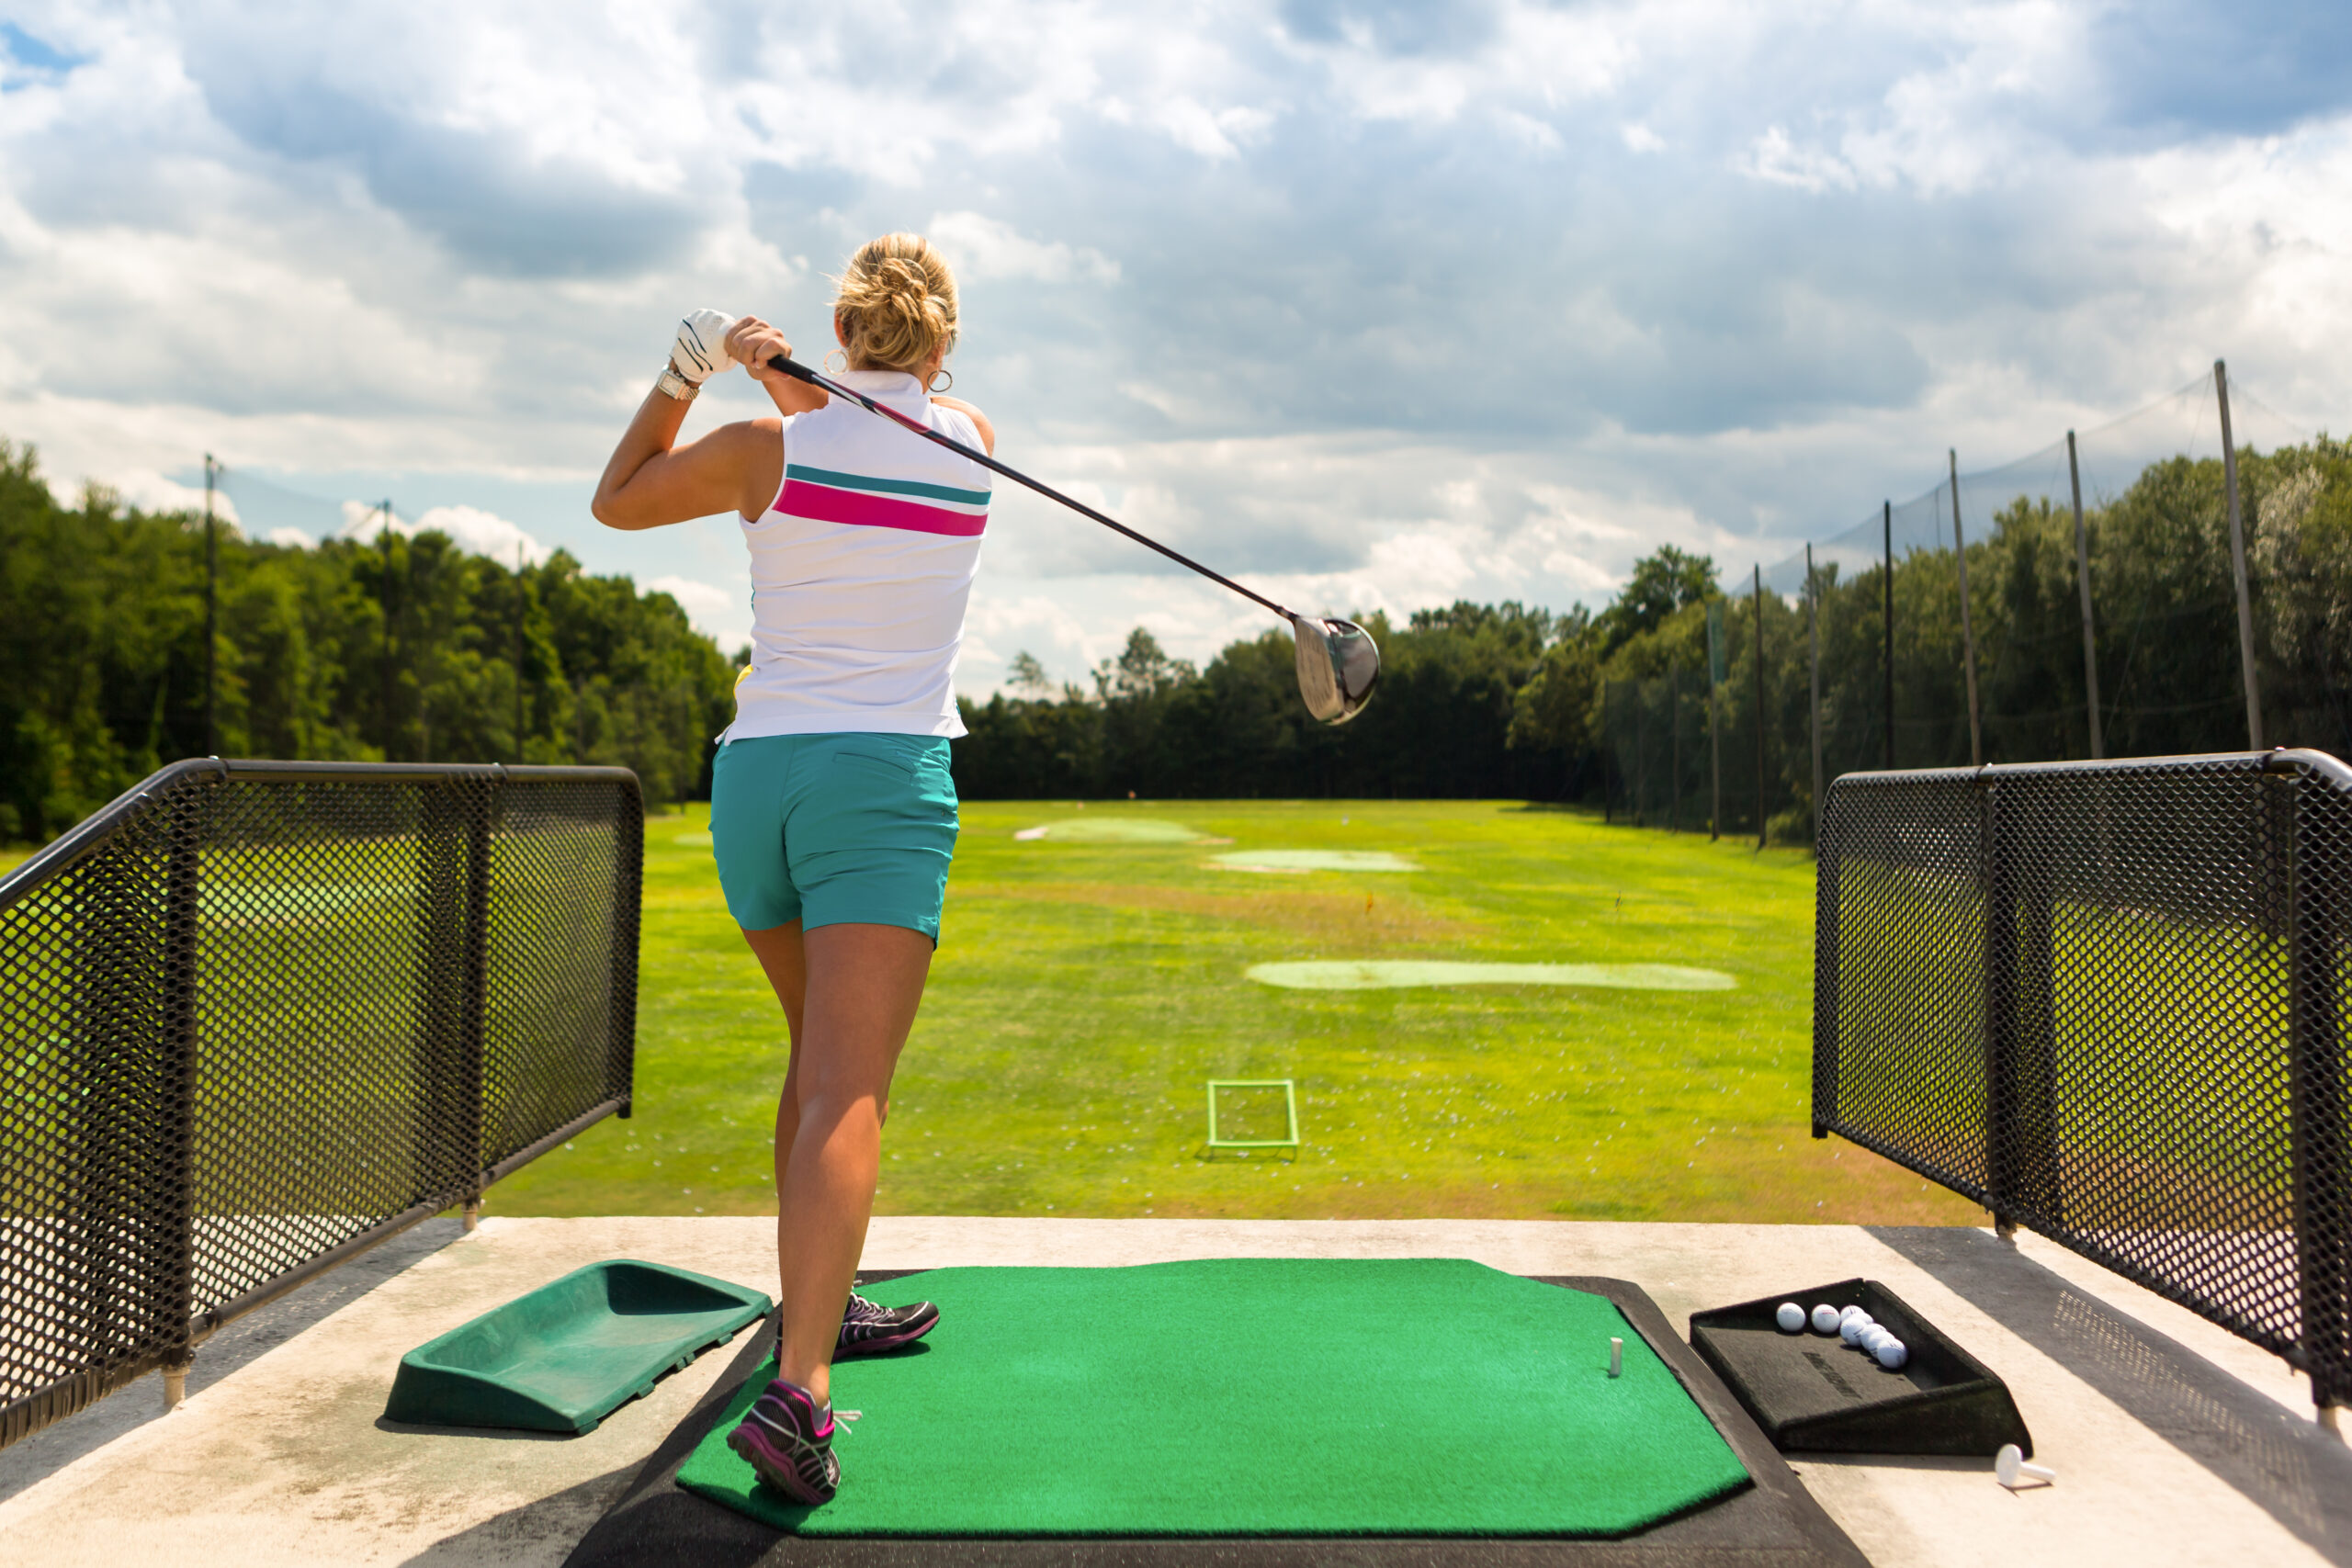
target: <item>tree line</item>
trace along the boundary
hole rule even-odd
[[[169,761],[204,754],[323,760],[620,763],[637,771],[650,802],[707,794],[709,740],[730,718],[733,665],[666,594],[639,592],[627,578],[591,576],[566,552],[517,570],[462,550],[437,532],[288,548],[219,527],[210,734],[206,700],[206,532],[201,516],[130,510],[103,487],[85,487],[79,506],[59,505],[39,473],[34,451],[0,442],[0,840],[49,839]]]
[[[1083,682],[1053,686],[1030,655],[1015,660],[1013,691],[963,706],[971,735],[956,747],[958,786],[971,797],[1515,796],[1626,806],[1645,819],[1707,827],[1721,781],[1724,829],[1804,842],[1812,833],[1815,639],[1817,633],[1824,777],[1886,765],[1889,729],[1897,767],[1967,765],[1972,750],[1957,563],[1951,551],[1914,551],[1892,563],[1893,707],[1888,709],[1888,569],[1816,572],[1811,596],[1725,596],[1713,560],[1668,546],[1636,563],[1623,590],[1598,613],[1462,603],[1396,624],[1360,616],[1384,648],[1384,681],[1366,712],[1337,729],[1315,724],[1296,698],[1291,639],[1279,630],[1227,647],[1202,670],[1172,658],[1141,627]],[[2086,513],[2105,755],[2126,756],[2245,750],[2246,731],[2222,463],[2177,457],[2149,466],[2124,493]],[[2352,446],[2326,439],[2238,458],[2267,743],[2352,749]],[[2091,755],[2072,509],[2021,495],[1967,549],[1984,761],[2061,760]]]
[[[1892,660],[1888,659],[1888,570],[1816,571],[1811,597],[1720,600],[1710,564],[1666,552],[1637,568],[1619,624],[1645,623],[1634,635],[1555,644],[1530,683],[1540,744],[1597,747],[1607,797],[1642,818],[1702,826],[1714,792],[1708,742],[1711,717],[1721,752],[1725,831],[1754,832],[1759,814],[1774,840],[1809,841],[1813,818],[1814,639],[1817,634],[1823,780],[1859,769],[1968,766],[1978,748],[1985,763],[2083,759],[2094,754],[2073,510],[2020,495],[1967,548],[1967,592],[1978,685],[1979,739],[1972,744],[1959,570],[1952,551],[1915,551],[1892,565]],[[2102,755],[2114,758],[2245,750],[2250,744],[2222,462],[2176,457],[2151,464],[2120,497],[2085,510]],[[2264,742],[2352,755],[2352,445],[2324,438],[2238,457],[2238,473]],[[1709,712],[1710,615],[1728,668]],[[1760,812],[1755,773],[1759,705],[1764,775]],[[1760,614],[1763,649],[1760,705],[1756,646]]]
[[[1712,559],[1668,547],[1637,562],[1624,589],[1598,613],[1464,602],[1406,617],[1360,616],[1384,649],[1384,677],[1372,705],[1348,726],[1317,725],[1298,701],[1291,637],[1278,629],[1229,645],[1202,667],[1172,657],[1142,627],[1081,682],[1057,683],[1024,652],[1005,692],[960,704],[970,734],[955,743],[955,777],[966,797],[1490,797],[1608,803],[1646,819],[1705,826],[1721,762],[1724,829],[1804,841],[1811,829],[1814,640],[1817,635],[1825,776],[1883,765],[1890,727],[1897,766],[1964,765],[1971,758],[1958,576],[1951,551],[1913,552],[1893,563],[1893,708],[1887,707],[1886,569],[1816,574],[1812,596],[1726,599]],[[28,449],[0,446],[0,839],[46,839],[173,758],[207,753],[334,759],[619,762],[636,769],[654,802],[707,795],[712,738],[730,717],[733,666],[667,596],[587,573],[567,554],[517,572],[429,534],[287,549],[220,531],[215,713],[206,735],[202,520],[132,511],[95,487],[73,508],[53,501]],[[2183,457],[2159,462],[2086,517],[2106,755],[2243,750],[2246,739],[2222,465]],[[2324,438],[2238,461],[2267,742],[2352,749],[2352,446]],[[2020,496],[1967,551],[1985,761],[2083,758],[2090,742],[2071,510]],[[1711,680],[1710,618],[1725,679]]]

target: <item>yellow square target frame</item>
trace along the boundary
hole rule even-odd
[[[1293,1079],[1241,1080],[1207,1080],[1206,1100],[1208,1134],[1206,1146],[1211,1149],[1296,1148],[1300,1145],[1295,1085]],[[1287,1122],[1287,1136],[1278,1139],[1246,1140],[1223,1138],[1219,1136],[1217,1099],[1220,1089],[1281,1089],[1283,1093]]]

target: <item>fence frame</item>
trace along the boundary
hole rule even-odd
[[[2346,1145],[2346,919],[2352,919],[2352,845],[2342,841],[2352,793],[2352,767],[2323,751],[2281,749],[2264,752],[1848,773],[1831,784],[1824,808],[1817,862],[1812,1130],[1815,1139],[1836,1134],[1988,1208],[2004,1235],[2025,1226],[2278,1355],[2307,1375],[2324,1420],[2352,1400],[2352,1144]],[[2281,1338],[2188,1282],[2071,1225],[2059,1124],[2052,889],[2027,873],[2010,780],[2111,780],[2188,773],[2234,777],[2256,787],[2261,896],[2254,927],[2281,952],[2289,1179],[2299,1333]],[[1840,1117],[1842,987],[1849,977],[1841,956],[1841,878],[1855,814],[1869,792],[1924,786],[1973,794],[1983,986],[1974,1024],[1981,1048],[1984,1180],[1974,1180],[1927,1150]],[[2323,837],[2313,793],[2324,791],[2335,819]],[[1887,990],[1887,976],[1872,975],[1872,995]]]
[[[164,1372],[166,1407],[178,1403],[195,1348],[222,1326],[447,1208],[461,1207],[470,1231],[484,1190],[607,1116],[632,1114],[644,807],[637,775],[622,767],[198,760],[170,763],[79,823],[0,879],[0,912],[98,857],[160,813],[173,821],[161,892],[163,942],[153,1087],[167,1113],[153,1156],[159,1201],[130,1222],[149,1233],[140,1246],[159,1287],[141,1313],[156,1329],[137,1354],[104,1356],[0,1408],[1,1449],[159,1368]],[[471,785],[470,795],[431,797],[443,855],[454,848],[458,901],[455,923],[459,963],[453,997],[429,998],[431,1060],[448,1078],[431,1081],[427,1092],[450,1101],[467,1150],[422,1199],[211,1307],[197,1311],[196,1191],[200,860],[211,826],[209,796],[228,782],[295,784],[413,783],[424,786]],[[527,1144],[491,1160],[483,1148],[487,1049],[489,863],[510,791],[517,786],[599,784],[617,787],[606,994],[601,1033],[577,1043],[581,1056],[600,1058],[611,1093]],[[93,919],[86,905],[74,922],[78,932]],[[0,963],[0,999],[6,997],[7,965]],[[19,1156],[0,1146],[0,1168]],[[134,880],[121,890],[132,899],[141,894]]]

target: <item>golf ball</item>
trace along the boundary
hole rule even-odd
[[[1858,1334],[1855,1343],[1864,1351],[1874,1356],[1881,1342],[1893,1341],[1894,1337],[1881,1325],[1874,1325]]]
[[[1801,1332],[1806,1322],[1806,1314],[1800,1304],[1788,1301],[1778,1307],[1775,1314],[1778,1326],[1784,1332],[1792,1334]]]
[[[1872,1352],[1881,1366],[1889,1370],[1899,1369],[1907,1362],[1907,1348],[1898,1339],[1887,1335],[1877,1341]]]
[[[1858,1347],[1869,1329],[1877,1326],[1872,1319],[1865,1314],[1855,1312],[1845,1317],[1840,1324],[1840,1336],[1846,1345]]]
[[[1839,1329],[1839,1317],[1838,1309],[1826,1303],[1816,1304],[1813,1311],[1811,1319],[1814,1329],[1819,1334],[1829,1335],[1838,1333]]]

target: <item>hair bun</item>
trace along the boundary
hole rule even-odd
[[[921,235],[896,232],[870,242],[854,254],[840,277],[835,310],[845,351],[853,367],[888,369],[921,375],[934,356],[953,347],[957,333],[956,288],[946,264]]]

